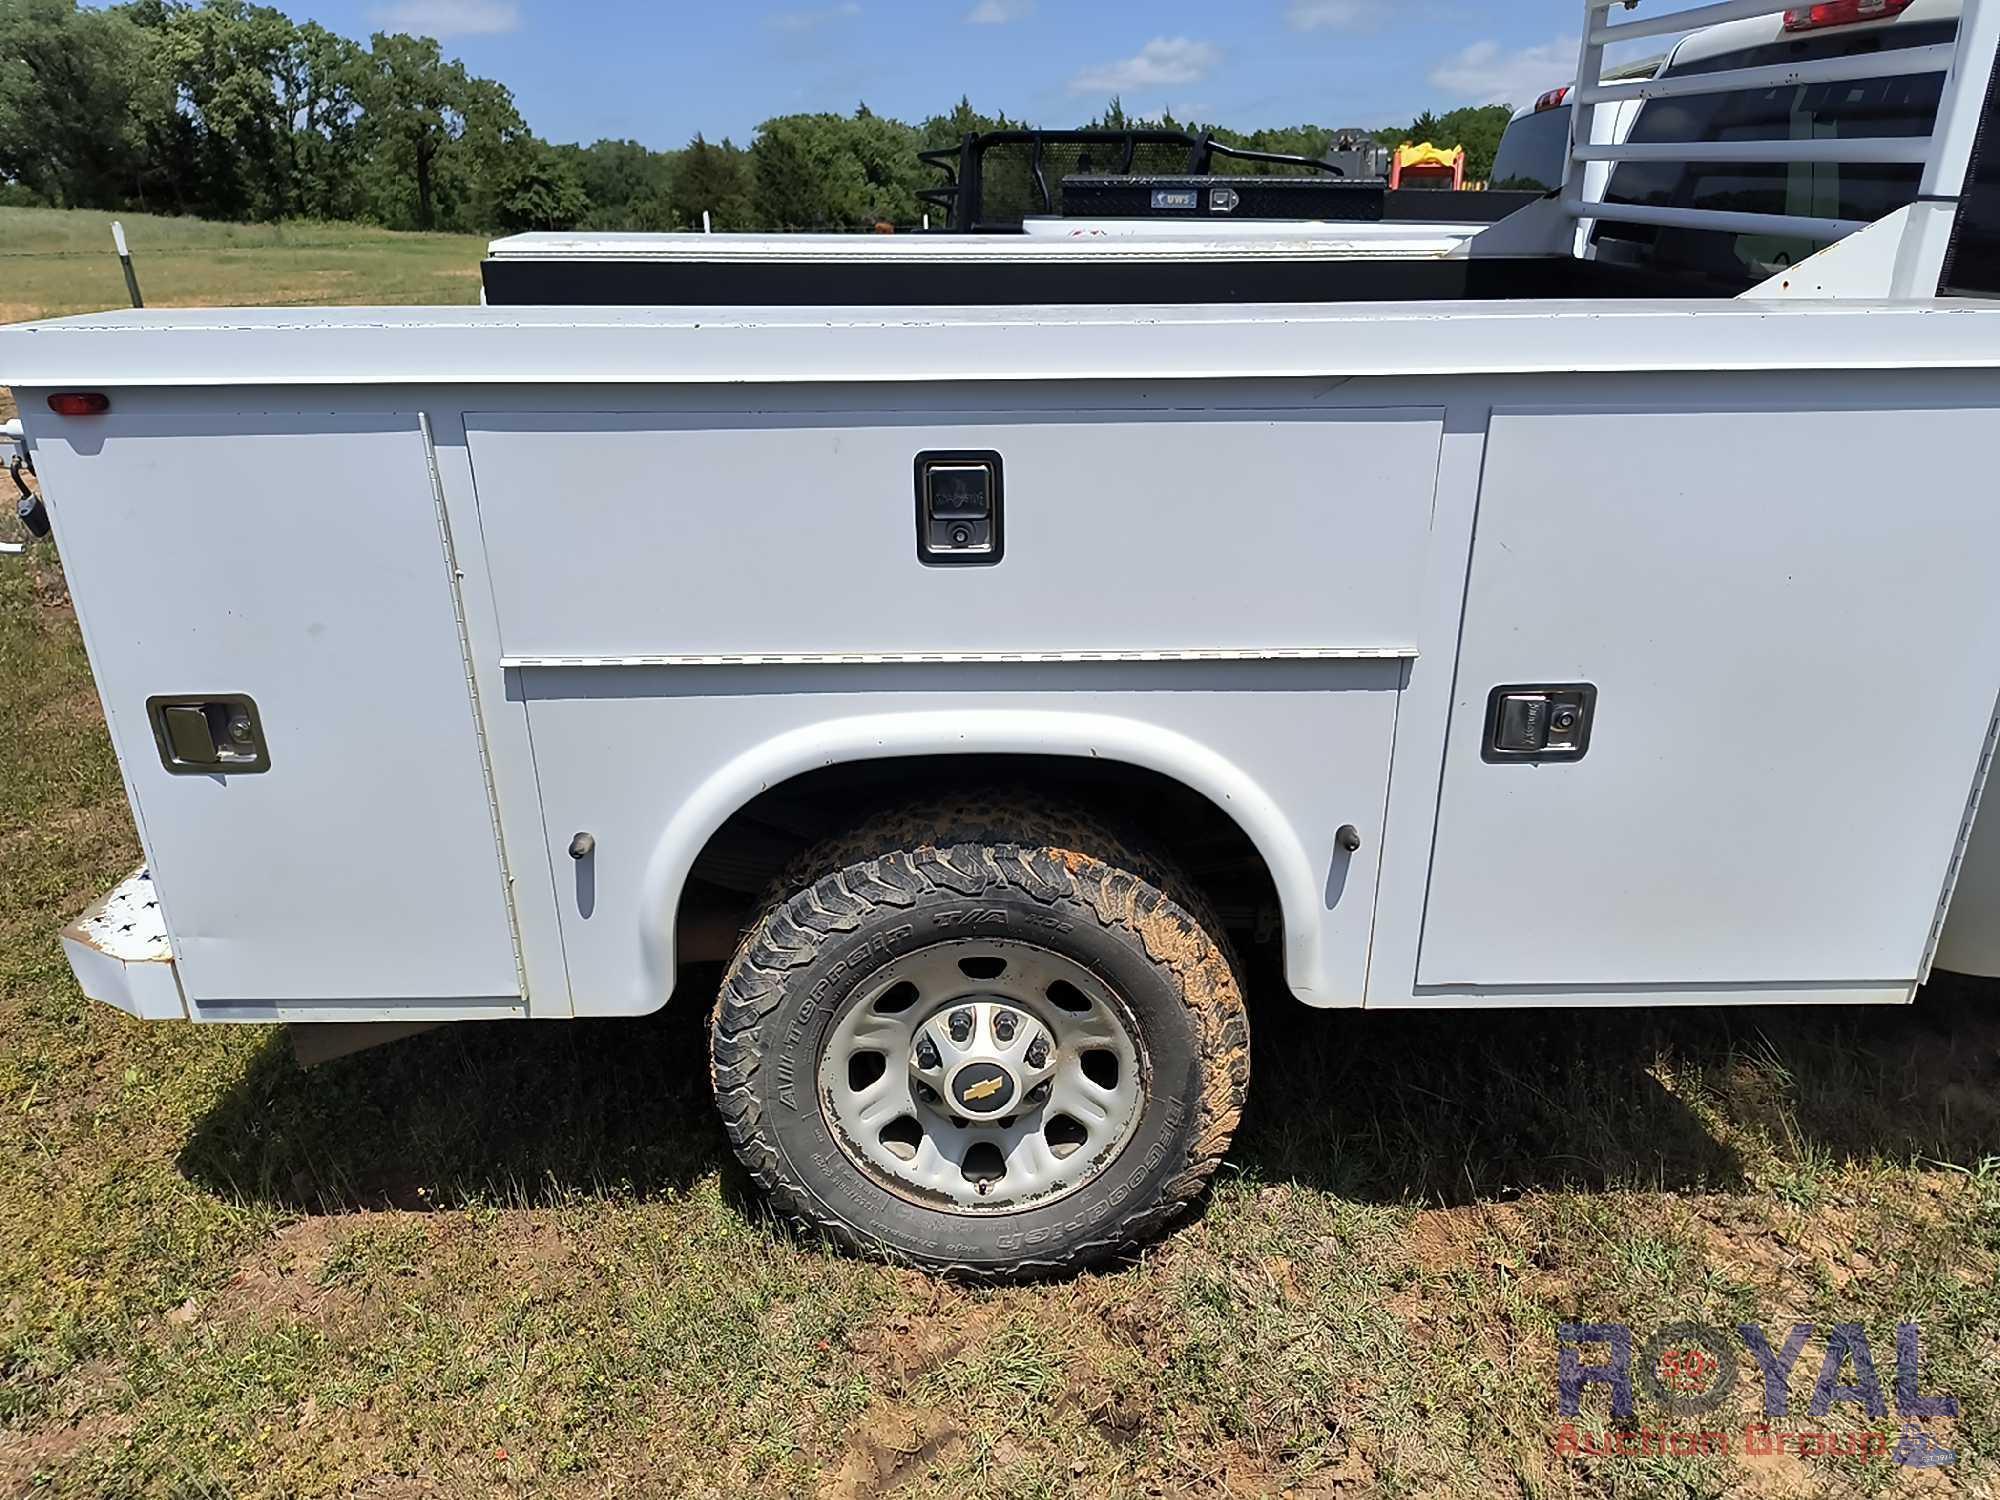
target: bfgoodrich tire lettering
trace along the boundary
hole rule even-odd
[[[726,975],[712,1025],[712,1069],[719,1108],[734,1149],[783,1217],[851,1249],[986,1279],[1071,1271],[1146,1240],[1198,1195],[1228,1146],[1248,1084],[1247,1026],[1237,973],[1201,900],[1168,865],[1085,820],[1023,799],[974,799],[952,806],[904,809],[808,855],[740,948]],[[937,972],[935,949],[977,956],[983,945],[1024,972],[1072,974],[1097,1000],[1091,1024],[1129,1027],[1140,1076],[1134,1118],[1067,1186],[1059,1168],[1044,1196],[997,1197],[993,1207],[954,1184],[958,1201],[864,1161],[821,1083],[828,1038],[857,1005],[881,1004],[882,986],[918,957],[912,972]],[[941,1027],[956,1008],[982,1014],[968,1030],[984,1035],[987,1014],[1014,1008],[1024,1048],[1045,1020],[1052,1041],[1064,1018],[1033,999],[958,1005],[940,991],[910,1004]],[[886,1066],[911,1068],[912,1089],[944,1075],[897,1054]],[[959,1110],[936,1093],[937,1117]]]

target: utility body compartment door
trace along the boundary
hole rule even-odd
[[[38,437],[36,451],[88,648],[192,1012],[205,1018],[360,1019],[487,1002],[505,1014],[520,992],[496,837],[425,439],[415,414],[130,411],[122,398],[109,416],[69,421]],[[147,701],[160,696],[249,699],[257,710],[268,771],[187,774],[168,770]]]
[[[2000,544],[1991,455],[2000,441],[1995,412],[1938,385],[1936,402],[1882,410],[1881,388],[1910,390],[1919,377],[1820,379],[1828,398],[1820,409],[1499,412],[1491,419],[1418,974],[1420,986],[1571,989],[1901,985],[1919,978],[2000,686],[2000,596],[1991,569]],[[1525,684],[1591,684],[1596,693],[1587,754],[1571,761],[1494,763],[1482,757],[1492,688]]]
[[[1439,410],[1305,408],[1260,411],[828,412],[731,414],[492,412],[465,415],[505,656],[516,661],[867,654],[1279,651],[1412,648],[1442,427]],[[1004,484],[1005,548],[991,566],[925,567],[918,558],[914,461],[926,452],[996,454]]]

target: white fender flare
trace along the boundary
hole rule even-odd
[[[979,754],[1062,756],[1126,763],[1165,775],[1204,796],[1235,822],[1264,858],[1278,895],[1283,916],[1286,975],[1294,991],[1305,1000],[1326,989],[1319,917],[1319,884],[1304,847],[1272,797],[1249,774],[1216,751],[1181,734],[1113,715],[1058,711],[974,710],[870,715],[822,722],[772,738],[739,755],[710,777],[684,802],[661,836],[646,865],[640,909],[653,915],[642,941],[648,987],[657,998],[670,994],[675,976],[674,925],[684,883],[705,845],[730,817],[761,793],[805,772],[850,762],[895,758]]]

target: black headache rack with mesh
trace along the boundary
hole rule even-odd
[[[1326,159],[1232,147],[1208,135],[1166,130],[1015,130],[968,134],[958,147],[922,152],[921,160],[945,174],[946,184],[919,191],[919,197],[941,210],[945,228],[958,233],[1017,233],[1027,217],[1271,219],[1327,222],[1494,223],[1538,195],[1531,193],[1445,193],[1389,190],[1386,176],[1377,171],[1387,152],[1366,149],[1341,132]]]
[[[1011,232],[1030,216],[1064,216],[1086,211],[1071,202],[1071,183],[1134,178],[1206,179],[1219,175],[1241,193],[1246,183],[1313,182],[1347,188],[1352,202],[1354,180],[1343,163],[1228,146],[1209,135],[1162,129],[1099,129],[1055,130],[1012,129],[965,135],[958,147],[922,152],[922,161],[945,174],[944,185],[920,191],[919,197],[943,210],[949,228],[956,232]],[[1286,178],[1254,172],[1258,168],[1282,168],[1299,175]],[[1250,171],[1217,173],[1218,163],[1238,164]],[[1339,217],[1348,222],[1362,221],[1364,216],[1351,210]],[[1289,211],[1273,217],[1299,216]]]

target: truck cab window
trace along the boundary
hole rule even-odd
[[[1652,101],[1641,110],[1628,137],[1632,143],[1793,140],[1929,135],[1938,109],[1945,75],[1937,73],[1725,92]],[[1621,163],[1612,177],[1606,200],[1614,203],[1873,221],[1915,200],[1922,169],[1915,165],[1835,163],[1662,163]],[[1786,236],[1607,224],[1599,225],[1594,239],[1602,259],[1688,272],[1736,287],[1752,285],[1823,248],[1819,242]],[[1788,40],[1669,66],[1665,77],[1755,67],[1953,41],[1957,24],[1946,22]]]
[[[1562,186],[1567,158],[1572,109],[1566,105],[1520,116],[1508,125],[1497,152],[1489,183],[1492,189],[1550,192]]]

